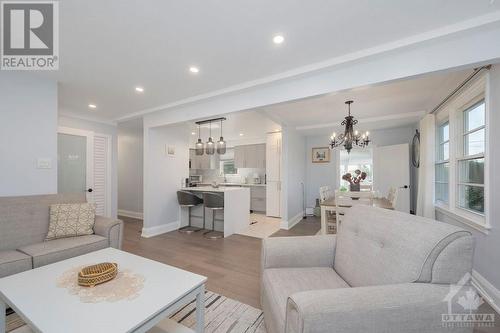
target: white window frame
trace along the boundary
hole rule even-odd
[[[485,145],[487,140],[486,133],[486,99],[484,93],[476,97],[457,111],[457,118],[460,131],[457,135],[457,143],[456,170],[457,168],[456,177],[456,184],[455,191],[458,193],[460,185],[465,185],[486,188],[486,176],[483,184],[469,183],[460,182],[459,170],[458,172],[460,162],[475,159],[482,158],[486,161],[486,144],[485,147],[485,151],[482,153],[471,155],[465,155],[465,137],[469,134],[485,129]],[[476,105],[484,101],[485,107],[485,125],[481,126],[470,131],[465,131],[465,124],[464,113]],[[484,219],[486,214],[467,209],[459,206],[459,196],[457,195],[455,199],[455,205],[458,210],[462,210],[464,214],[470,215],[472,219]],[[484,192],[485,200],[486,203],[486,192]]]
[[[436,156],[435,167],[438,165],[442,165],[446,164],[450,165],[450,145],[451,147],[450,140],[450,126],[448,117],[445,119],[440,121],[436,128]],[[440,128],[446,124],[448,124],[448,140],[441,142],[439,141],[440,133]],[[440,147],[446,145],[444,144],[448,143],[448,158],[443,160],[438,159],[438,154],[440,150]],[[438,203],[442,205],[448,206],[450,197],[449,198],[450,193],[448,189],[448,202],[441,200],[435,199],[437,204]],[[438,184],[448,184],[448,188],[450,184],[450,178],[448,174],[448,181],[446,182],[436,180],[436,176],[434,180],[435,185]],[[433,196],[436,198],[436,195]]]
[[[471,83],[457,96],[447,103],[436,115],[436,124],[437,128],[448,121],[449,125],[449,181],[448,204],[441,201],[435,201],[435,210],[441,213],[488,235],[491,228],[489,221],[489,180],[489,115],[490,111],[489,104],[489,76],[487,73]],[[484,178],[484,203],[485,209],[484,214],[482,214],[459,207],[458,201],[459,179],[459,161],[471,159],[483,156],[485,165]],[[485,152],[482,154],[477,154],[473,156],[465,156],[463,155],[465,133],[463,116],[465,111],[483,99],[485,103]],[[438,136],[436,136],[436,164],[443,161],[437,161]]]

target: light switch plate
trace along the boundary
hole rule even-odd
[[[51,167],[52,162],[50,158],[38,158],[36,162],[36,168],[39,169],[51,169],[52,165]]]

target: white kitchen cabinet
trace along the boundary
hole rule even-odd
[[[236,146],[234,149],[234,159],[236,168],[265,168],[266,163],[265,144],[254,144],[252,145],[248,145]]]
[[[246,146],[235,146],[234,149],[234,164],[236,168],[245,168],[246,162]]]
[[[257,145],[256,146],[256,162],[257,168],[266,168],[266,145],[264,144],[259,144]]]
[[[281,217],[282,214],[281,209],[281,199],[282,195],[281,190],[281,182],[282,146],[282,139],[281,132],[268,134],[266,145],[266,174],[267,178],[266,195],[266,216]]]
[[[255,212],[266,212],[266,187],[264,186],[250,186],[251,192],[251,210]]]
[[[281,217],[281,181],[274,181],[272,182],[268,182],[266,188],[266,216],[275,217]]]
[[[194,149],[190,149],[190,153],[191,169],[201,170],[212,169],[218,169],[218,166],[219,158],[217,154],[211,155],[204,154],[202,155],[196,155]]]

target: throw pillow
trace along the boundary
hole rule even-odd
[[[49,228],[46,240],[51,240],[59,238],[71,237],[85,235],[89,235],[94,233],[93,229],[95,220],[95,205],[88,203],[80,203],[76,204],[54,204],[50,206],[50,215]]]

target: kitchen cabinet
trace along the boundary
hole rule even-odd
[[[234,159],[236,168],[266,168],[266,152],[265,144],[254,144],[252,145],[248,145],[236,146],[234,149]]]
[[[282,139],[281,132],[267,134],[266,151],[266,174],[267,178],[266,195],[266,216],[279,217],[282,217],[281,206],[281,200],[282,196],[281,189],[281,182],[282,146]]]
[[[218,169],[219,165],[218,167],[219,158],[217,154],[211,155],[204,154],[202,155],[196,155],[194,149],[190,149],[190,168],[193,169],[199,170],[214,169]]]
[[[266,212],[266,187],[264,186],[250,186],[251,194],[251,201],[250,206],[252,211],[257,212]]]

